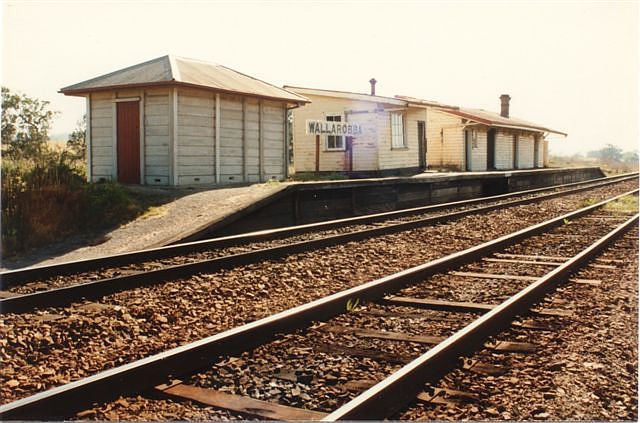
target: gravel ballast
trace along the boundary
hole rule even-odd
[[[582,197],[557,199],[533,205],[498,211],[480,216],[472,216],[444,225],[419,229],[288,257],[283,260],[252,265],[146,288],[140,288],[105,297],[101,303],[78,304],[62,309],[50,309],[28,314],[2,316],[2,345],[3,377],[13,383],[2,385],[3,401],[8,401],[89,375],[95,372],[183,344],[308,301],[479,243],[516,230],[573,208],[587,198],[598,197],[592,193],[584,193]]]
[[[589,267],[577,273],[576,278],[602,280],[601,286],[585,284],[566,284],[545,299],[543,305],[572,312],[570,317],[557,317],[546,319],[558,330],[549,332],[514,330],[501,334],[500,339],[518,339],[536,343],[539,347],[537,352],[531,355],[501,354],[485,350],[474,355],[472,359],[503,366],[509,370],[502,376],[483,376],[460,370],[451,371],[437,386],[480,394],[480,402],[449,406],[416,404],[394,418],[406,420],[582,420],[590,421],[615,420],[637,421],[638,331],[638,231],[636,228],[598,257],[607,260],[615,260],[615,269]]]
[[[329,412],[356,396],[362,389],[349,388],[349,383],[374,383],[383,379],[405,363],[428,350],[429,345],[407,342],[385,341],[358,336],[356,331],[364,329],[382,330],[416,335],[449,336],[478,315],[418,309],[371,303],[305,330],[283,336],[277,340],[236,357],[224,357],[208,371],[189,377],[184,383],[291,406]],[[458,370],[447,376],[440,387],[471,393],[478,397],[478,401],[451,403],[447,406],[421,405],[415,404],[400,416],[405,419],[430,420],[489,419],[496,420],[553,420],[546,407],[528,401],[526,391],[512,389],[514,384],[543,389],[542,400],[549,400],[571,392],[563,388],[554,389],[549,374],[566,385],[570,384],[573,373],[566,374],[562,363],[542,357],[543,363],[536,363],[527,371],[523,371],[517,360],[522,360],[529,367],[536,356],[492,351],[476,353],[471,359],[507,369],[503,376],[476,375],[465,370]],[[469,279],[463,280],[437,275],[400,293],[405,295],[412,294],[417,297],[453,298],[460,292],[468,292],[464,300],[475,301],[482,299],[494,304],[507,293],[512,294],[523,287],[503,280],[500,285],[483,287],[483,281]],[[523,319],[527,322],[543,323],[555,330],[551,331],[512,329],[497,336],[493,340],[527,342],[552,348],[562,348],[558,341],[567,318],[535,315]],[[554,230],[554,234],[570,233],[581,234],[581,242],[573,242],[574,253],[615,225],[609,218],[592,226],[587,218],[579,219]],[[507,249],[504,253],[519,254],[551,254],[563,241],[554,235],[544,243],[544,234]],[[535,308],[573,311],[569,300],[550,295]],[[622,418],[625,401],[632,405],[635,388],[629,389],[623,383],[614,388],[615,398],[621,398],[617,418]],[[488,272],[514,274],[520,264],[497,264],[484,262],[476,268]],[[528,416],[515,414],[521,405],[515,405],[511,408],[497,402],[494,398],[507,399],[513,394],[529,407]],[[634,370],[635,355],[623,353],[622,362],[618,362],[614,373]],[[603,369],[598,361],[582,363],[573,351],[574,361],[566,366],[580,372],[583,368]],[[375,359],[341,352],[342,348],[366,351],[386,357]],[[89,411],[99,418],[104,417],[103,410],[118,406],[117,402],[99,406]],[[617,262],[617,256],[606,252],[592,263]],[[589,268],[575,277],[590,279],[599,276]],[[573,283],[560,289],[561,294],[572,286],[580,288],[575,294],[592,287]],[[157,412],[167,405],[158,400],[151,408]],[[590,351],[598,352],[601,345],[590,345]],[[621,340],[613,338],[610,343],[620,345]],[[188,402],[185,413],[191,413],[191,406]],[[573,416],[585,416],[582,409]],[[521,380],[525,377],[535,377],[533,381]],[[125,416],[131,417],[127,410],[123,410]],[[629,236],[638,237],[636,231]]]

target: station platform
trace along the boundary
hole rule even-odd
[[[596,167],[543,169],[483,172],[427,172],[405,177],[390,177],[325,181],[267,183],[233,187],[202,187],[188,191],[175,200],[154,209],[153,213],[141,217],[106,234],[99,241],[61,252],[54,249],[15,263],[3,263],[3,268],[15,268],[36,265],[44,265],[121,253],[218,236],[333,219],[472,198],[566,183],[577,182],[604,177],[602,171]],[[142,191],[148,187],[138,187]]]

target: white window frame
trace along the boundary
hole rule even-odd
[[[337,135],[325,135],[325,141],[324,145],[325,147],[325,151],[346,151],[346,140],[345,136]],[[336,137],[336,140],[340,140],[341,146],[339,147],[329,147],[329,137]],[[325,120],[329,121],[328,118],[332,118],[339,117],[341,122],[343,122],[343,115],[340,113],[327,113],[325,116]],[[330,120],[333,121],[335,120]]]
[[[390,115],[391,127],[391,149],[406,149],[407,147],[405,132],[404,115],[403,113],[392,112]]]

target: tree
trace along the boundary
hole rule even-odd
[[[2,143],[3,153],[12,158],[33,158],[40,157],[47,148],[48,134],[53,119],[58,113],[48,110],[49,102],[31,98],[23,94],[12,93],[8,88],[2,87],[1,91],[2,97]]]
[[[629,151],[622,154],[621,160],[625,163],[633,164],[637,164],[639,160],[639,156],[637,151]]]
[[[604,160],[613,161],[620,161],[622,154],[622,149],[612,144],[607,144],[601,151],[601,156]]]
[[[72,153],[76,159],[86,160],[86,114],[77,123],[76,129],[69,135],[69,139],[67,141],[67,147]]]
[[[622,150],[621,148],[609,143],[603,148],[596,150],[588,152],[587,156],[613,162],[614,161],[620,161],[622,157]]]

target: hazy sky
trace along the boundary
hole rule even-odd
[[[368,79],[376,77],[378,95],[404,94],[447,103],[499,112],[499,94],[511,94],[511,115],[570,133],[568,138],[552,139],[551,152],[586,152],[612,142],[628,150],[638,147],[638,98],[639,14],[637,1],[569,2],[391,1],[294,1],[226,1],[115,1],[91,2],[19,0],[2,2],[2,84],[13,90],[51,102],[51,108],[61,112],[51,133],[71,132],[84,112],[84,99],[64,96],[56,92],[62,87],[169,53],[219,63],[280,86],[284,84],[368,93]]]

